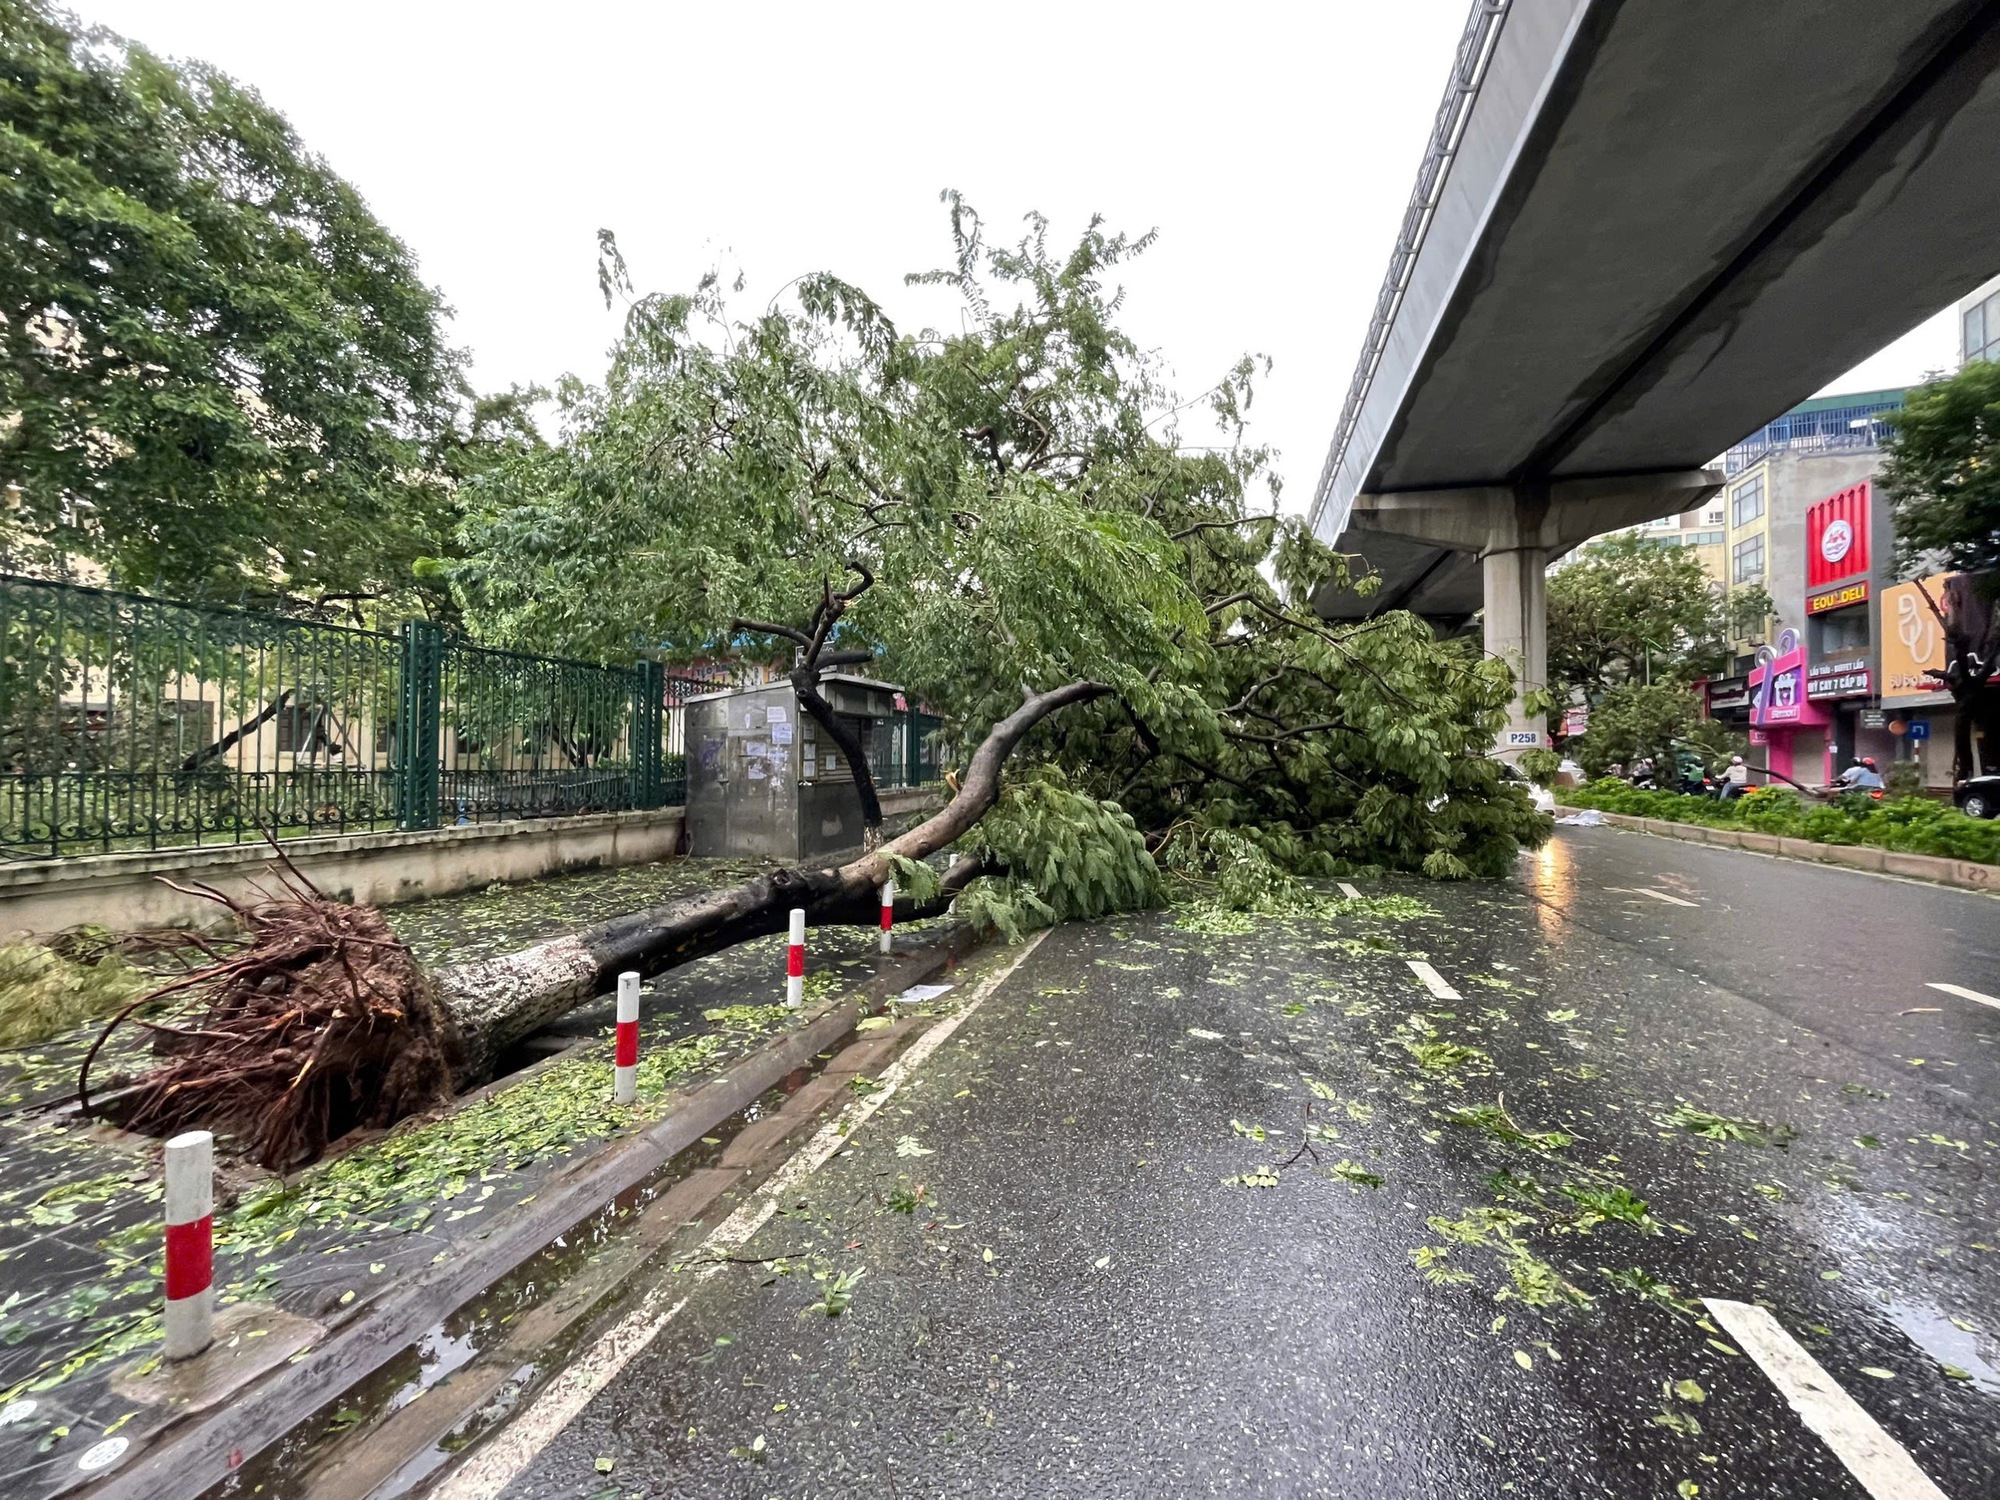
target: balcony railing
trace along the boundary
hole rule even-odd
[[[1804,453],[1876,449],[1884,430],[1882,414],[1900,409],[1900,398],[1848,406],[1787,413],[1729,449],[1724,456],[1725,473],[1731,478],[1774,450]]]

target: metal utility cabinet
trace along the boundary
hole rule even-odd
[[[864,828],[853,771],[837,747],[802,708],[790,683],[782,680],[762,686],[697,696],[686,702],[687,790],[686,822],[690,854],[703,857],[750,856],[797,861],[860,847]],[[820,692],[867,750],[878,782],[887,761],[887,738],[899,689],[894,685],[843,674],[829,674],[821,680]]]

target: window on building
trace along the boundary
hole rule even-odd
[[[1691,531],[1684,534],[1683,545],[1693,547],[1722,544],[1725,535],[1719,531]]]
[[[2000,359],[2000,291],[1965,311],[1963,318],[1963,358],[1965,362],[1981,359]]]
[[[1724,524],[1725,512],[1721,504],[1708,509],[1704,514],[1702,523],[1706,526],[1719,526]]]
[[[310,756],[331,753],[334,745],[330,712],[324,703],[288,703],[276,716],[278,751]]]
[[[1814,617],[1815,654],[1825,657],[1866,651],[1870,644],[1870,610],[1866,606],[1839,610]]]
[[[1741,584],[1762,581],[1765,572],[1764,537],[1761,533],[1736,544],[1732,551],[1732,582]]]
[[[1740,527],[1759,518],[1764,513],[1764,489],[1763,478],[1760,474],[1737,486],[1732,492],[1732,525]]]

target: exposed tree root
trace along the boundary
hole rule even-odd
[[[231,909],[246,933],[241,945],[215,962],[142,997],[113,1018],[85,1057],[78,1081],[84,1113],[93,1112],[87,1086],[91,1064],[110,1033],[127,1020],[150,1031],[164,1063],[144,1074],[119,1102],[116,1117],[128,1128],[162,1136],[200,1126],[233,1132],[245,1154],[272,1169],[286,1170],[318,1158],[330,1141],[356,1127],[382,1127],[448,1098],[452,1074],[447,1037],[430,982],[378,912],[330,900],[292,871],[281,895],[247,906],[207,888],[199,892]],[[148,1004],[179,994],[197,1002],[170,1021],[137,1018]]]

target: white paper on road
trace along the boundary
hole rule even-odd
[[[1343,896],[1350,899],[1360,899],[1361,895],[1360,890],[1350,883],[1340,881],[1337,886]]]
[[[1605,821],[1601,813],[1592,809],[1586,809],[1555,819],[1558,824],[1568,826],[1602,826]]]
[[[893,1001],[904,1003],[920,1003],[935,999],[954,988],[953,984],[922,984],[912,986],[892,997]]]
[[[1768,1376],[1806,1427],[1826,1443],[1874,1500],[1947,1500],[1942,1491],[1926,1476],[1907,1452],[1796,1342],[1770,1312],[1754,1305],[1706,1297],[1703,1305]]]

